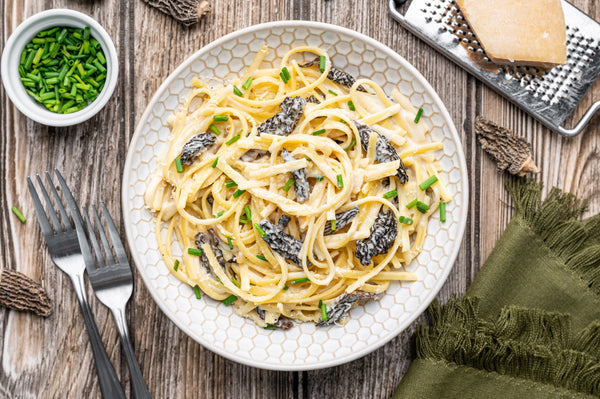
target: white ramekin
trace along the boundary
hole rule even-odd
[[[94,19],[82,13],[73,10],[63,9],[52,9],[33,15],[20,24],[7,41],[2,54],[1,65],[2,82],[9,97],[17,108],[30,119],[42,124],[52,126],[70,126],[86,121],[100,111],[108,101],[115,89],[118,76],[118,60],[116,50],[110,37],[103,27]],[[24,48],[37,33],[55,26],[59,26],[83,28],[89,26],[93,37],[100,43],[107,61],[107,74],[104,88],[93,102],[81,110],[70,114],[60,114],[49,111],[27,94],[24,87],[19,79],[19,68],[21,54]]]

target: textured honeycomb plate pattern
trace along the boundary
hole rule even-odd
[[[314,369],[342,364],[369,353],[395,337],[423,312],[442,286],[455,260],[463,234],[467,216],[468,186],[464,157],[456,130],[447,111],[430,85],[411,65],[389,48],[361,34],[335,26],[320,23],[287,21],[258,25],[227,35],[198,51],[174,71],[161,86],[149,104],[139,123],[129,148],[123,179],[123,208],[127,237],[136,265],[153,298],[167,316],[188,335],[208,349],[237,362],[267,369],[292,370]],[[412,283],[393,283],[382,300],[351,310],[349,322],[343,327],[316,328],[313,324],[298,324],[289,331],[265,330],[232,313],[232,309],[208,298],[196,299],[193,290],[170,274],[160,255],[154,235],[154,215],[144,207],[143,196],[148,176],[155,168],[156,156],[167,141],[169,134],[167,119],[185,99],[191,89],[191,79],[197,75],[218,82],[241,73],[250,62],[261,45],[266,42],[272,50],[266,60],[268,64],[279,58],[292,47],[305,44],[326,47],[335,65],[359,77],[367,77],[379,83],[388,93],[396,86],[415,106],[424,108],[424,116],[432,125],[431,138],[443,141],[444,149],[438,153],[444,170],[441,176],[455,197],[447,206],[448,220],[441,225],[437,215],[431,221],[423,252],[406,268],[418,275],[419,281]]]

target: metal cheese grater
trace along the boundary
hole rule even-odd
[[[567,137],[573,137],[582,132],[596,112],[600,109],[600,101],[595,102],[587,111],[573,129],[566,129],[562,125],[575,109],[591,86],[600,74],[600,24],[566,1],[562,0],[562,6],[565,16],[567,35],[567,63],[547,70],[535,67],[519,66],[503,66],[492,63],[483,49],[454,0],[388,0],[391,15],[407,29],[516,104],[547,127]]]

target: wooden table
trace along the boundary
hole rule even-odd
[[[536,160],[544,172],[538,177],[549,187],[554,185],[590,199],[589,215],[600,211],[600,138],[598,120],[580,137],[567,140],[546,129],[399,26],[387,13],[387,0],[276,0],[212,1],[213,12],[198,25],[188,29],[139,0],[123,1],[93,0],[85,2],[70,0],[40,1],[0,0],[1,34],[2,44],[23,19],[53,6],[79,10],[96,18],[113,38],[121,61],[118,87],[105,109],[87,123],[68,128],[50,128],[30,121],[17,111],[0,87],[0,172],[1,176],[0,255],[3,267],[16,269],[43,283],[53,300],[54,313],[47,319],[0,309],[1,349],[0,398],[84,398],[100,396],[88,339],[70,280],[51,263],[36,222],[25,182],[26,176],[56,167],[62,170],[83,204],[105,201],[113,215],[120,215],[121,172],[133,130],[151,96],[172,70],[196,50],[227,33],[258,23],[276,20],[307,19],[337,24],[365,34],[391,47],[415,66],[435,88],[448,109],[460,133],[469,171],[471,198],[469,219],[460,254],[438,298],[445,302],[453,293],[464,293],[501,234],[512,212],[503,184],[508,178],[495,170],[495,164],[479,148],[472,129],[475,116],[481,114],[519,133],[532,143]],[[387,345],[352,363],[324,370],[297,372],[265,371],[237,364],[212,353],[186,336],[158,309],[137,273],[134,298],[127,311],[135,350],[150,390],[154,398],[389,398],[413,358],[412,334],[423,317]],[[113,320],[107,309],[98,302],[89,290],[92,308],[109,355],[127,390],[128,374]],[[575,5],[600,20],[600,7],[592,0],[577,0]],[[595,85],[577,112],[577,118],[600,94],[600,85]],[[29,219],[22,225],[9,209],[16,204]]]

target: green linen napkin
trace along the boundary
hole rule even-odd
[[[585,203],[574,196],[553,188],[545,200],[541,200],[541,185],[532,181],[520,181],[508,188],[515,203],[515,215],[464,297],[451,300],[442,308],[436,301],[430,306],[431,326],[418,326],[416,337],[417,355],[394,394],[392,399],[409,398],[430,399],[475,398],[587,398],[600,396],[600,214],[581,222],[577,219],[585,209]]]

